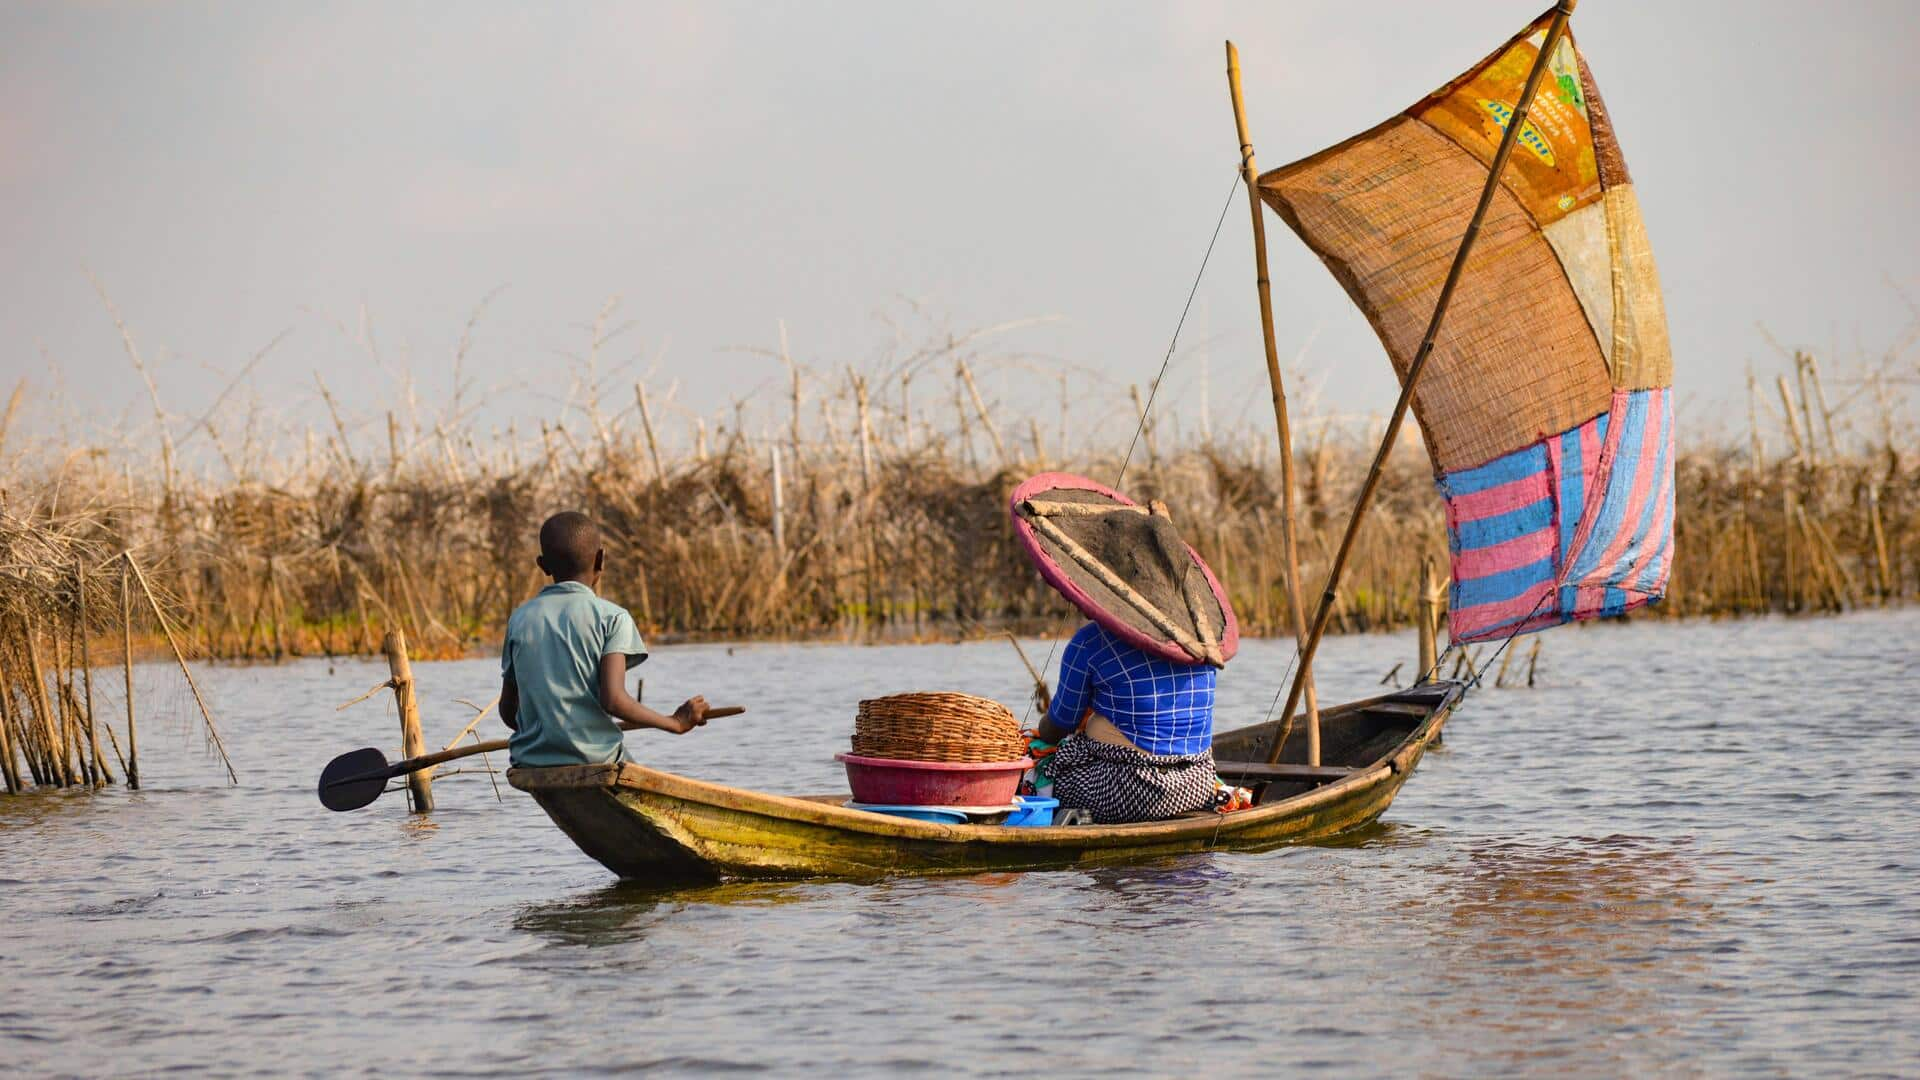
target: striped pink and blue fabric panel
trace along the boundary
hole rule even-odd
[[[1438,486],[1445,502],[1452,563],[1450,635],[1455,642],[1481,641],[1531,631],[1573,620],[1618,615],[1660,597],[1664,591],[1671,562],[1673,518],[1672,414],[1669,388],[1616,392],[1612,411],[1558,435],[1476,467],[1443,475]]]

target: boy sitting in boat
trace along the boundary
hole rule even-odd
[[[553,582],[511,613],[503,646],[500,715],[512,732],[509,746],[512,765],[523,767],[618,763],[626,759],[621,722],[682,734],[706,723],[707,702],[695,695],[669,716],[645,707],[624,689],[627,668],[646,660],[647,650],[628,611],[594,593],[606,562],[598,526],[583,513],[569,511],[553,515],[540,527],[538,566]]]
[[[1060,744],[1049,760],[1054,795],[1064,809],[1084,808],[1100,824],[1159,820],[1219,804],[1222,793],[1211,752],[1216,669],[1204,663],[1186,664],[1151,655],[1096,623],[1087,623],[1071,637],[1062,656],[1057,688],[1037,732],[1041,741]]]

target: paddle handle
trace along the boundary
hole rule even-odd
[[[388,768],[387,774],[389,778],[406,774],[454,760],[483,753],[506,749],[511,740],[504,738],[482,742],[474,745],[431,753],[393,763]],[[707,719],[721,718],[744,714],[747,710],[741,706],[722,706],[708,709],[705,715]],[[636,722],[621,722],[616,725],[623,731],[639,729],[649,725]]]

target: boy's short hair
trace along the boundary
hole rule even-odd
[[[592,569],[596,554],[601,550],[601,537],[598,525],[585,514],[577,511],[565,511],[551,516],[542,525],[539,534],[539,545],[545,571],[557,578],[577,576]]]

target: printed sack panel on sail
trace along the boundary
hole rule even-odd
[[[1591,72],[1568,31],[1554,50],[1413,398],[1413,406],[1445,501],[1452,558],[1451,635],[1456,643],[1493,639],[1573,620],[1622,613],[1663,596],[1672,556],[1672,360],[1658,278],[1627,168]],[[1369,320],[1404,380],[1546,33],[1550,12],[1463,75],[1370,131],[1260,177],[1261,196],[1321,258]]]

